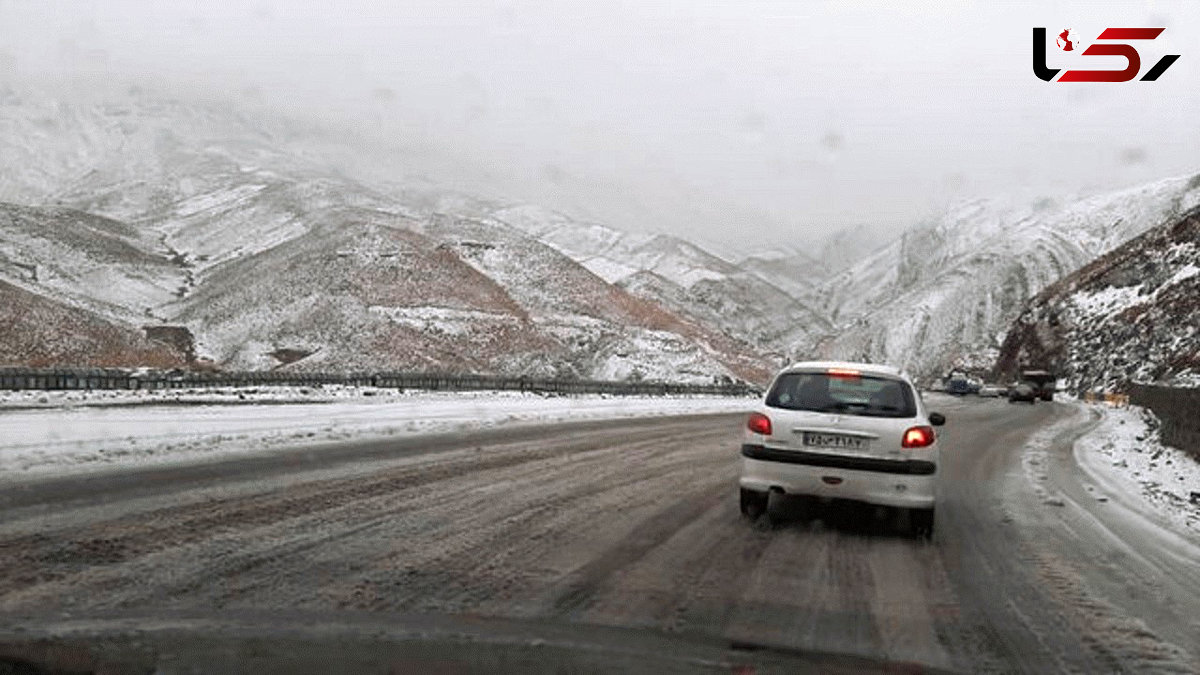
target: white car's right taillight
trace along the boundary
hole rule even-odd
[[[927,447],[933,444],[936,438],[934,430],[931,426],[925,425],[909,427],[904,433],[902,440],[902,448],[920,448]]]

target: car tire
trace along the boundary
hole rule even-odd
[[[770,529],[774,529],[788,521],[790,514],[790,509],[794,504],[793,497],[784,493],[782,490],[772,490],[766,494],[767,502],[764,510],[765,518],[762,519]]]
[[[740,510],[743,516],[752,519],[756,519],[765,512],[767,511],[769,493],[750,490],[745,488],[740,488]]]
[[[911,509],[909,513],[910,528],[914,535],[926,539],[931,539],[934,531],[935,517],[935,508],[930,508],[926,509]]]

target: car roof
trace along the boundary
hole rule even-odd
[[[841,361],[806,361],[794,363],[786,367],[783,372],[822,370],[827,370],[831,368],[839,368],[854,369],[866,374],[883,375],[898,377],[906,377],[899,369],[892,366],[859,362]]]

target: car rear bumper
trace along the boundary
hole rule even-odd
[[[929,508],[935,504],[936,463],[930,461],[916,460],[891,460],[772,449],[756,445],[743,445],[743,464],[740,482],[742,488],[765,492],[772,489],[779,489],[788,494],[855,500],[874,504],[910,508]]]

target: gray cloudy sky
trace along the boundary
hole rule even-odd
[[[248,91],[269,103],[465,156],[492,175],[501,191],[633,228],[698,234],[711,240],[793,242],[861,222],[885,230],[908,225],[956,200],[978,197],[1094,192],[1192,171],[1200,154],[1200,3],[911,3],[900,9],[881,4],[747,1],[713,2],[483,2],[360,0],[214,2],[153,0],[0,0],[0,73],[25,78],[60,73],[143,78],[244,99]],[[1183,55],[1158,83],[1044,84],[1030,72],[1031,27],[1071,28],[1085,43],[1107,26],[1166,26],[1162,38],[1140,45],[1144,71],[1164,53]],[[1069,55],[1050,46],[1053,67],[1119,68],[1122,59]]]

